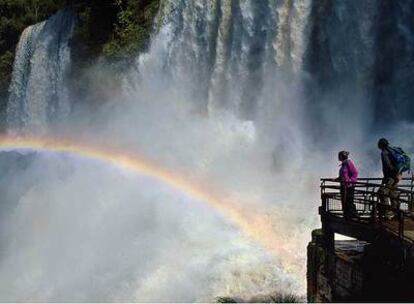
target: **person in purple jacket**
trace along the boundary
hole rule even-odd
[[[339,176],[336,180],[341,182],[341,197],[342,207],[345,219],[350,219],[357,216],[356,207],[355,209],[354,199],[355,185],[357,181],[358,177],[358,172],[353,162],[349,158],[349,152],[345,151],[340,151],[338,154],[338,159],[341,163],[339,172]]]

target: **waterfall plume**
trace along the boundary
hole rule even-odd
[[[68,91],[65,81],[70,68],[71,59],[69,42],[73,32],[76,18],[73,12],[67,9],[59,12],[51,17],[46,21],[30,26],[23,31],[17,48],[7,108],[7,122],[9,130],[15,132],[40,132],[45,131],[50,123],[66,118],[70,110]]]
[[[69,147],[61,142],[61,149],[41,149],[37,152],[0,157],[0,165],[6,173],[0,184],[6,203],[0,207],[0,277],[5,283],[0,288],[0,294],[10,301],[139,301],[172,302],[214,301],[216,296],[234,296],[246,299],[275,292],[305,293],[305,249],[311,229],[318,225],[319,177],[337,175],[337,151],[347,149],[363,175],[379,175],[379,156],[376,146],[377,134],[393,137],[414,151],[411,138],[414,50],[413,1],[219,0],[162,0],[147,50],[129,58],[121,70],[100,58],[81,71],[91,95],[86,97],[67,85],[69,71],[75,67],[71,55],[75,54],[71,40],[78,21],[72,10],[63,10],[41,23],[30,26],[22,34],[17,50],[7,109],[8,131],[33,141],[35,137],[57,139],[49,145],[70,137],[75,147],[83,142],[93,147],[112,147],[122,155],[140,155],[162,171],[174,173],[167,184],[141,172],[122,169],[81,154],[67,155]],[[177,183],[176,175],[182,177],[184,186],[199,182],[205,193],[217,189],[217,204],[205,204],[207,195],[191,197],[179,187],[169,187]],[[234,202],[232,217],[217,211],[226,207],[221,201]],[[54,128],[62,120],[67,121],[64,128]]]

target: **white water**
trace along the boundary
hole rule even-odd
[[[376,66],[376,29],[380,7],[372,1],[357,2],[335,1],[331,6],[321,3],[314,13],[315,1],[237,0],[163,0],[148,53],[137,55],[136,64],[126,76],[122,92],[105,105],[71,117],[66,133],[124,147],[193,179],[200,179],[219,186],[224,194],[257,209],[282,237],[279,246],[289,253],[284,256],[272,256],[243,235],[222,216],[203,204],[151,180],[110,169],[94,162],[47,154],[35,157],[28,169],[21,169],[5,192],[17,206],[3,223],[7,244],[1,255],[0,278],[8,282],[0,289],[7,300],[71,301],[213,301],[215,296],[239,296],[246,299],[259,293],[288,292],[304,294],[306,245],[317,218],[319,176],[336,174],[336,151],[348,149],[361,167],[361,175],[377,170],[375,140],[369,141],[366,136],[374,116],[370,90]],[[11,129],[32,130],[51,129],[48,116],[59,120],[60,115],[46,110],[56,100],[50,98],[50,91],[68,96],[63,81],[55,82],[57,78],[42,80],[49,64],[61,62],[54,57],[34,56],[44,24],[26,29],[19,44],[8,111]],[[292,274],[279,263],[285,259],[303,270]],[[304,85],[314,84],[314,96],[309,96]],[[98,66],[91,74],[108,72]],[[310,69],[308,56],[312,56],[315,66]],[[367,152],[370,163],[363,163]],[[50,81],[57,85],[48,88]]]
[[[16,132],[20,131],[28,133],[44,132],[53,121],[65,120],[70,110],[68,91],[65,83],[65,79],[69,71],[71,62],[69,42],[75,25],[75,16],[71,11],[65,10],[59,12],[46,21],[31,26],[25,29],[21,36],[17,49],[10,89],[10,95],[7,108],[7,122],[10,131]]]
[[[185,98],[197,101],[197,106],[212,113],[223,110],[229,111],[240,117],[255,119],[255,114],[260,108],[276,103],[272,96],[264,96],[263,92],[268,91],[279,82],[276,77],[280,74],[292,73],[296,78],[302,70],[302,64],[308,40],[309,18],[311,1],[292,2],[288,1],[255,1],[251,0],[239,1],[209,1],[198,0],[194,1],[165,1],[157,25],[159,31],[153,39],[151,48],[148,54],[141,56],[138,66],[142,76],[149,81],[163,77],[168,84],[180,88],[180,93]]]

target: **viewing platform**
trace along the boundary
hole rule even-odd
[[[364,241],[371,242],[378,239],[379,235],[389,234],[389,238],[395,238],[410,245],[414,244],[414,197],[413,193],[414,187],[414,178],[403,178],[395,189],[394,189],[398,203],[396,207],[389,205],[381,204],[378,192],[381,186],[381,178],[360,178],[355,185],[355,195],[354,202],[357,212],[356,216],[351,219],[345,219],[342,208],[340,188],[340,183],[332,179],[321,179],[321,198],[322,204],[318,211],[321,216],[322,228],[326,236],[336,233]],[[380,216],[379,210],[381,207],[388,216]]]
[[[307,248],[308,255],[307,268],[308,302],[414,302],[414,290],[412,286],[414,278],[414,178],[403,178],[393,190],[394,207],[383,202],[390,203],[390,197],[384,196],[380,199],[381,178],[360,178],[355,185],[354,203],[356,212],[350,217],[345,218],[342,206],[341,193],[341,184],[334,179],[324,178],[321,182],[321,205],[319,209],[322,228],[312,231],[312,239]],[[348,237],[334,237],[340,235]]]

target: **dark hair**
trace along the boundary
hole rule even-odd
[[[384,138],[380,138],[378,142],[378,148],[383,149],[381,148],[386,148],[390,145],[389,144],[388,140]]]
[[[349,153],[348,151],[340,151],[338,154],[338,158],[341,160],[345,160],[348,159]]]

